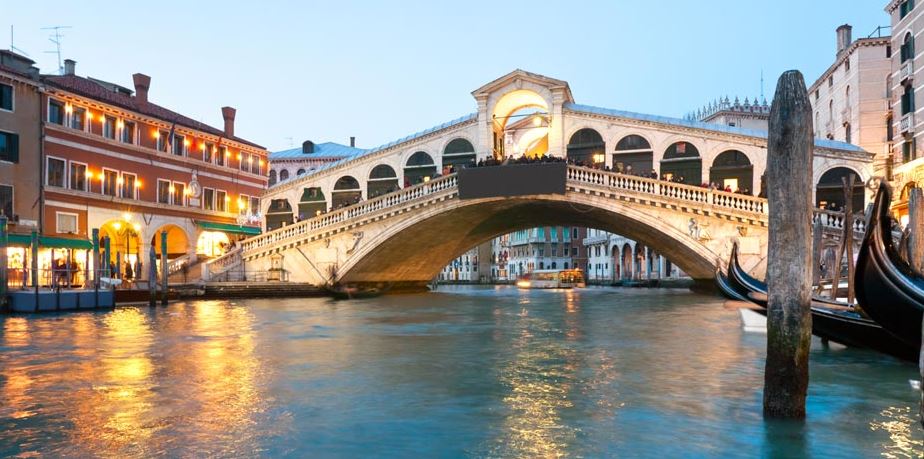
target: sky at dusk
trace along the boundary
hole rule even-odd
[[[222,105],[237,107],[236,133],[274,151],[300,145],[303,140],[347,142],[354,135],[360,147],[373,147],[477,110],[470,91],[516,68],[568,81],[577,103],[678,117],[721,95],[758,97],[762,69],[769,100],[780,72],[793,68],[802,70],[809,86],[835,59],[835,27],[846,22],[854,26],[854,38],[868,36],[877,26],[889,24],[884,0],[666,0],[659,2],[617,0],[593,2],[495,1],[436,2],[196,1],[129,2],[0,0],[5,36],[0,41],[0,48],[9,48],[9,26],[15,26],[15,46],[29,54],[45,74],[57,71],[57,60],[46,26],[65,25],[62,57],[77,60],[77,73],[132,87],[131,75],[137,71],[152,76],[150,98],[156,103],[220,128]]]

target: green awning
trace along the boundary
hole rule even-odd
[[[201,228],[206,230],[226,232],[226,233],[241,234],[251,236],[253,236],[261,234],[261,228],[231,224],[200,221],[196,221],[197,225]]]
[[[56,248],[69,249],[88,250],[92,249],[92,244],[89,240],[48,236],[39,236],[39,247],[44,248]],[[9,246],[27,247],[31,247],[31,235],[25,234],[9,234],[8,237]]]

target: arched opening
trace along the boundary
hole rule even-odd
[[[446,173],[450,167],[453,171],[476,164],[476,156],[474,147],[468,140],[461,138],[456,138],[449,142],[444,150],[442,158],[442,168]]]
[[[621,251],[619,245],[614,245],[610,251],[610,263],[613,268],[612,272],[611,283],[614,283],[620,279],[622,275],[622,269],[620,261],[621,257]]]
[[[374,167],[370,173],[367,185],[367,196],[371,198],[395,191],[399,188],[397,175],[394,169],[390,165],[381,164]]]
[[[289,174],[288,170],[284,169],[279,172],[279,179],[280,183],[282,181],[288,180],[289,176]]]
[[[117,272],[124,273],[126,264],[130,262],[134,271],[137,262],[144,259],[146,254],[141,254],[141,223],[130,218],[123,218],[116,220],[111,220],[100,226],[100,241],[108,236],[110,245],[110,262]],[[135,278],[140,273],[133,273]],[[101,242],[101,251],[103,245]],[[183,250],[185,255],[185,246]]]
[[[270,186],[274,185],[277,181],[277,174],[276,170],[270,170],[269,175],[269,183],[268,181],[269,186]]]
[[[298,206],[298,212],[299,220],[311,218],[326,212],[326,203],[325,196],[320,187],[307,187],[309,188],[304,188]]]
[[[405,184],[407,186],[415,185],[428,180],[436,175],[436,166],[431,156],[427,153],[423,151],[417,151],[409,157],[404,168]]]
[[[541,157],[548,153],[548,134],[550,121],[548,104],[544,98],[534,91],[519,89],[510,92],[501,97],[495,105],[492,114],[492,119],[494,158],[500,160],[507,156],[514,156]]]
[[[638,135],[631,134],[624,137],[617,142],[616,148],[612,158],[613,169],[622,173],[637,175],[649,175],[654,171],[653,158],[653,152],[649,142],[644,138]]]
[[[170,260],[184,256],[188,253],[189,245],[189,240],[186,233],[181,227],[174,225],[166,225],[155,232],[150,242],[154,246],[156,255],[159,257],[161,256],[161,234],[166,232],[167,236],[167,258]]]
[[[728,150],[719,154],[715,159],[710,170],[710,183],[716,184],[719,188],[728,191],[739,192],[746,194],[752,194],[753,186],[753,167],[748,158],[743,152],[736,150]]]
[[[632,249],[631,245],[627,243],[623,245],[622,252],[622,280],[632,280],[634,272],[633,267],[633,260]]]
[[[816,205],[820,208],[825,208],[837,210],[843,209],[845,203],[844,194],[844,184],[848,176],[854,176],[854,186],[851,194],[853,211],[858,211],[862,212],[864,209],[865,185],[858,174],[854,171],[845,167],[836,167],[825,172],[821,177],[816,187]]]
[[[912,34],[909,31],[905,36],[900,49],[900,61],[903,62],[913,59],[915,57],[914,44],[914,39]]]
[[[332,208],[338,208],[357,203],[361,200],[361,189],[358,181],[353,176],[343,176],[336,181],[334,188],[331,194]]]
[[[297,171],[296,176],[300,176],[305,174],[306,172],[307,171],[303,168],[299,168]]]
[[[693,185],[699,185],[702,181],[702,162],[697,148],[691,143],[684,141],[679,141],[668,147],[660,164],[660,175],[663,180],[671,181]]]
[[[648,248],[640,243],[637,243],[635,248],[636,262],[636,268],[635,272],[637,273],[636,278],[639,279],[645,278],[650,280],[651,268],[649,260],[649,252]]]
[[[196,255],[206,257],[215,257],[223,255],[227,250],[231,243],[230,239],[226,233],[221,231],[209,231],[201,231],[197,239],[196,246]]]
[[[557,269],[557,262],[552,260],[550,269]]]
[[[568,153],[566,155],[568,160],[578,165],[602,168],[605,162],[605,143],[602,137],[596,130],[589,128],[584,128],[579,130],[572,135],[566,148]]]
[[[265,217],[266,221],[266,227],[268,231],[282,227],[294,223],[292,206],[291,206],[287,199],[275,199],[271,201]]]

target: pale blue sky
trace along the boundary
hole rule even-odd
[[[15,25],[15,46],[27,51],[44,72],[53,72],[57,65],[45,26],[64,25],[63,56],[77,60],[77,73],[132,87],[131,74],[138,71],[152,76],[151,97],[155,102],[218,127],[222,124],[219,106],[237,107],[237,134],[277,151],[306,140],[348,142],[348,136],[356,135],[358,146],[372,147],[476,110],[469,92],[517,67],[569,81],[577,103],[677,117],[722,94],[754,97],[760,93],[760,73],[763,68],[768,100],[780,72],[792,68],[802,70],[809,85],[834,59],[836,26],[852,23],[855,39],[889,23],[884,0],[773,0],[552,1],[372,2],[332,1],[185,1],[133,2],[0,0],[4,28],[0,48],[9,48],[9,25]]]

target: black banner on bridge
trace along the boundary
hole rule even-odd
[[[511,197],[542,194],[564,194],[567,174],[567,164],[563,162],[548,163],[520,164],[464,168],[458,172],[459,199],[472,199],[494,197]]]

